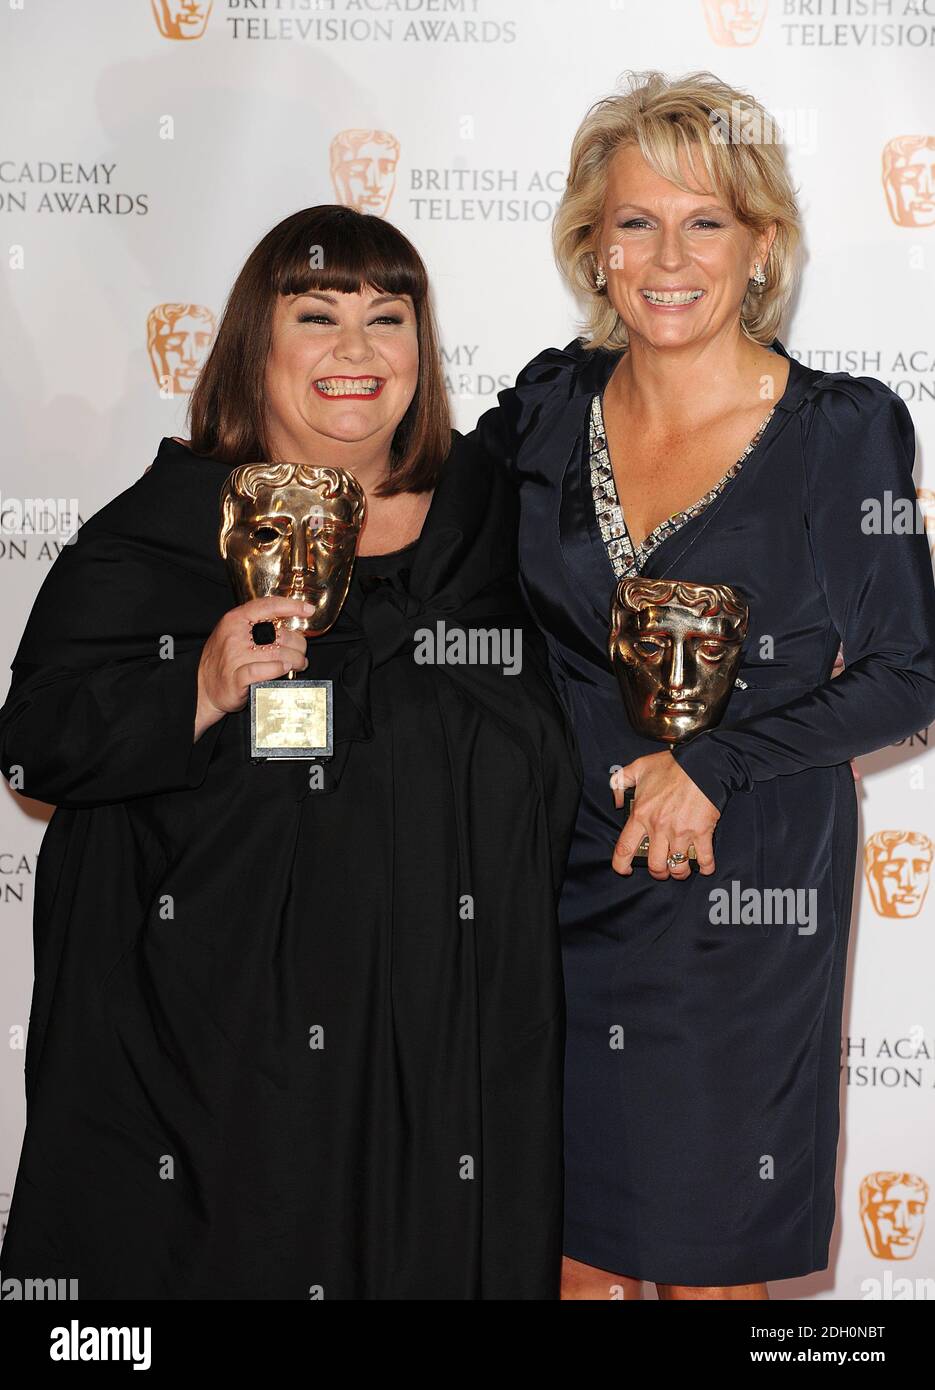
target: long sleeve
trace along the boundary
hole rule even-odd
[[[0,770],[24,796],[66,807],[83,807],[201,785],[224,720],[217,721],[194,743],[194,723],[197,700],[197,673],[201,650],[199,646],[166,659],[155,657],[110,661],[93,670],[77,670],[53,666],[15,665],[12,686],[0,714]]]
[[[219,467],[160,458],[150,471],[83,525],[72,542],[61,550],[38,593],[12,664],[13,681],[0,714],[0,770],[24,796],[68,807],[85,807],[199,786],[204,779],[226,716],[194,740],[198,665],[206,638],[235,599],[217,548]]]
[[[709,729],[673,750],[679,764],[720,811],[732,792],[751,789],[755,783],[812,767],[837,765],[902,739],[935,719],[935,587],[927,538],[917,529],[902,535],[902,527],[873,527],[873,504],[878,503],[886,520],[889,499],[907,499],[911,517],[916,516],[913,478],[914,428],[906,404],[883,384],[867,377],[820,395],[803,443],[807,520],[814,572],[842,645],[846,664],[843,673],[779,708],[741,720],[729,727]]]

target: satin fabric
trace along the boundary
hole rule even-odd
[[[588,410],[620,358],[577,341],[539,353],[478,423],[475,436],[503,464],[519,489],[521,586],[547,639],[551,671],[575,726],[586,779],[560,907],[568,1017],[565,1111],[565,1254],[602,1269],[665,1283],[726,1286],[798,1276],[826,1267],[833,1222],[841,1015],[857,844],[857,805],[849,759],[906,737],[935,719],[935,596],[926,537],[867,534],[862,526],[866,498],[913,497],[914,429],[905,403],[876,379],[813,371],[791,358],[787,386],[756,448],[714,502],[663,541],[643,565],[644,576],[736,585],[750,598],[751,618],[736,685],[721,724],[676,749],[679,764],[722,813],[715,832],[716,874],[683,882],[614,874],[610,860],[623,821],[607,784],[612,768],[664,747],[630,728],[607,654],[610,603],[616,581],[595,517],[588,467]],[[788,923],[719,925],[711,921],[711,891],[749,888],[816,890],[817,926],[809,935]],[[847,669],[832,681],[831,668],[842,641]]]
[[[152,469],[83,527],[43,584],[13,665],[13,684],[0,716],[3,771],[24,768],[24,794],[58,803],[41,847],[35,890],[35,984],[26,1057],[27,1127],[3,1252],[3,1275],[77,1278],[81,1299],[548,1299],[557,1297],[561,1238],[561,1087],[563,1007],[556,901],[579,793],[579,768],[566,716],[547,679],[545,652],[516,589],[515,498],[505,477],[456,434],[416,546],[400,556],[362,560],[337,626],[308,645],[309,675],[334,679],[335,754],[316,786],[307,763],[249,761],[247,713],[226,716],[192,745],[197,666],[204,639],[235,599],[217,549],[219,491],[229,469],[164,439]],[[413,658],[415,633],[436,624],[523,629],[521,674],[490,666],[419,665]],[[171,661],[158,655],[167,635],[175,645]]]

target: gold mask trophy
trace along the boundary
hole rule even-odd
[[[673,744],[719,723],[733,687],[748,626],[749,606],[742,592],[730,586],[634,577],[620,580],[612,602],[609,653],[632,728],[649,738]],[[646,866],[649,839],[645,836],[631,862]],[[630,816],[636,789],[630,788],[624,793],[624,810]],[[687,852],[693,868],[697,862],[694,845]]]
[[[315,613],[275,620],[275,626],[314,637],[327,632],[338,618],[349,588],[359,536],[366,514],[366,497],[358,481],[344,469],[285,463],[251,463],[233,469],[222,490],[219,547],[239,602],[276,595],[312,603]],[[333,693],[331,680],[295,679],[292,670],[287,676],[250,685],[251,758],[306,759],[333,755]]]

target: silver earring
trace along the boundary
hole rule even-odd
[[[605,289],[607,284],[606,274],[601,266],[598,267],[595,280],[596,287],[599,291]]]
[[[766,284],[767,278],[759,262],[754,262],[754,275],[751,280],[756,286],[761,287]]]

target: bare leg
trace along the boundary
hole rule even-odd
[[[560,1300],[594,1300],[601,1301],[642,1299],[642,1281],[600,1269],[567,1257],[563,1256]]]
[[[657,1292],[659,1300],[768,1300],[769,1296],[766,1284],[762,1283],[731,1286],[687,1286],[656,1283]]]

